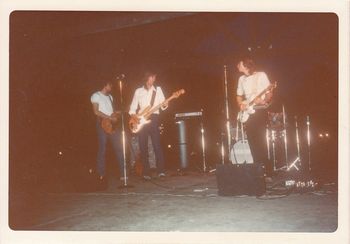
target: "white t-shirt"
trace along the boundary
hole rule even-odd
[[[239,96],[244,96],[245,100],[251,101],[252,100],[260,93],[270,85],[270,82],[267,76],[264,72],[255,72],[255,73],[249,76],[244,75],[240,76],[239,81],[238,79],[237,94]]]
[[[98,104],[98,110],[103,113],[109,116],[113,113],[113,108],[112,104],[113,98],[111,95],[104,95],[102,92],[98,91],[99,92],[95,92],[91,97],[91,103],[95,103]]]
[[[153,107],[158,105],[164,101],[165,99],[164,95],[161,88],[159,86],[156,88],[153,86],[148,90],[143,87],[138,88],[135,92],[133,98],[132,102],[130,106],[129,114],[136,114],[136,111],[139,105],[141,111],[150,105],[151,100],[153,92],[154,91],[156,91],[156,95],[154,101]],[[153,113],[158,114],[159,114],[159,110],[158,110]]]

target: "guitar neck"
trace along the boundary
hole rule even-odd
[[[157,110],[162,106],[168,102],[175,98],[175,96],[170,96],[170,97],[166,99],[166,100],[152,108],[146,113],[145,117],[148,117],[149,116]]]
[[[266,92],[270,90],[272,86],[271,85],[266,88],[256,96],[253,100],[248,103],[248,106],[254,105],[255,102],[254,101],[255,99],[260,97],[264,95]]]

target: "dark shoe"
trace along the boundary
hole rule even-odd
[[[97,190],[106,190],[107,188],[107,181],[104,177],[100,177],[98,180]]]

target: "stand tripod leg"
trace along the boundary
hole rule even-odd
[[[206,172],[206,168],[207,168],[206,164],[205,149],[205,145],[204,130],[203,123],[201,120],[201,137],[202,153],[202,158],[203,168],[203,172]]]
[[[290,165],[287,169],[288,172],[292,167],[295,167],[298,171],[299,169],[296,165],[296,163],[300,161],[300,159],[298,156]]]

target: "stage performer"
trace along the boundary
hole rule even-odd
[[[141,130],[136,134],[138,134],[139,146],[141,154],[141,161],[143,165],[143,178],[146,180],[151,180],[150,169],[148,158],[148,138],[150,135],[156,159],[156,170],[158,174],[158,177],[162,178],[165,177],[164,164],[164,157],[160,141],[159,118],[160,109],[157,109],[150,117],[151,122],[143,126]],[[150,72],[145,72],[142,80],[143,86],[136,89],[130,107],[129,113],[131,116],[131,120],[137,120],[137,112],[142,111],[149,106],[153,107],[158,105],[164,102],[165,98],[161,87],[154,85],[157,77],[156,73]],[[161,106],[161,110],[165,110],[169,105],[165,104]]]
[[[97,172],[99,176],[100,183],[106,185],[105,173],[105,156],[107,140],[109,140],[112,144],[112,145],[116,159],[119,165],[119,170],[120,180],[124,180],[124,160],[121,141],[121,132],[116,124],[114,130],[106,130],[103,126],[103,122],[109,122],[111,125],[116,123],[121,115],[115,110],[111,93],[113,86],[112,82],[108,81],[102,81],[102,89],[93,93],[90,100],[92,104],[93,112],[96,116],[96,127],[98,140],[97,167]]]
[[[254,163],[254,164],[264,166],[266,175],[267,173],[270,178],[271,171],[269,162],[267,158],[266,147],[266,137],[267,109],[272,100],[272,91],[268,92],[263,96],[257,97],[260,94],[268,87],[270,86],[270,82],[265,72],[257,71],[255,62],[251,57],[247,57],[240,59],[237,65],[238,71],[244,74],[240,76],[238,81],[236,101],[240,111],[245,111],[248,107],[247,102],[254,100],[254,107],[255,113],[251,114],[248,119],[244,124],[246,131],[247,137]]]

